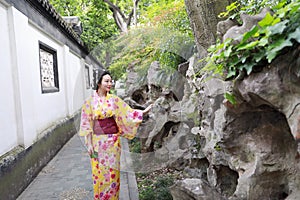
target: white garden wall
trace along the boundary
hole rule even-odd
[[[0,79],[0,83],[2,90],[0,101],[0,156],[8,152],[19,145],[27,148],[41,138],[44,131],[60,120],[70,116],[79,111],[84,99],[93,92],[91,87],[87,87],[85,73],[88,66],[89,74],[89,79],[92,80],[93,68],[95,65],[86,60],[79,54],[72,51],[70,47],[58,40],[14,7],[10,5],[0,2],[0,64],[1,68]],[[39,46],[40,42],[50,47],[56,51],[57,57],[57,63],[59,90],[55,92],[42,93]],[[45,24],[45,26],[51,26],[51,24]]]
[[[8,24],[9,20],[8,13],[8,9],[4,5],[0,3],[0,23],[2,26],[0,30],[0,59],[1,63],[0,84],[1,89],[0,108],[0,144],[0,155],[4,154],[18,144],[18,140],[17,131],[18,127],[17,118],[16,100],[18,94],[15,93],[15,89],[14,84],[17,72],[16,73],[14,64],[11,53],[12,49],[10,45],[9,28]]]

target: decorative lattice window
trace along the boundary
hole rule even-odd
[[[90,89],[91,87],[90,77],[89,66],[87,65],[85,65],[85,77],[86,85],[86,89]]]
[[[40,67],[40,71],[41,83],[42,93],[47,93],[58,92],[59,90],[58,67],[57,69],[57,51],[49,46],[41,42],[39,42],[39,49]]]

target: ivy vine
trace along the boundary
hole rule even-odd
[[[208,55],[205,60],[207,64],[203,69],[211,71],[215,74],[220,74],[226,80],[236,78],[238,75],[243,74],[249,75],[254,71],[255,67],[265,65],[266,63],[270,63],[285,49],[291,48],[296,44],[300,44],[300,0],[294,0],[290,1],[282,0],[277,5],[272,7],[273,14],[269,13],[255,26],[249,31],[243,34],[241,41],[237,44],[234,44],[232,39],[228,39],[223,42],[218,41],[208,49]]]

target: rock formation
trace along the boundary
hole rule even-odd
[[[138,81],[138,75],[131,71],[127,83],[131,83],[127,91],[131,98],[132,105],[136,107],[142,107],[150,102],[154,102],[154,107],[146,123],[142,125],[138,136],[142,141],[143,152],[153,154],[143,154],[143,163],[152,163],[148,165],[138,165],[139,171],[148,172],[168,166],[184,172],[186,179],[177,182],[171,189],[174,199],[206,199],[221,199],[243,200],[286,199],[295,200],[300,190],[300,167],[295,137],[299,135],[300,83],[299,47],[292,51],[278,57],[272,64],[261,71],[234,83],[213,79],[200,83],[190,78],[193,71],[193,59],[191,59],[189,69],[182,74],[178,72],[166,73],[160,70],[158,61],[152,64],[145,79]],[[237,99],[237,105],[232,105],[224,99],[224,93],[232,89]]]
[[[235,21],[228,19],[224,21],[219,22],[217,26],[217,32],[221,37],[222,35],[222,39],[223,43],[226,39],[230,38],[233,39],[233,43],[236,44],[241,41],[243,34],[249,31],[260,21],[265,17],[267,13],[272,13],[270,9],[268,8],[264,8],[259,14],[252,16],[244,13],[240,14],[240,17],[242,21],[242,25],[238,25]]]
[[[128,87],[127,92],[133,106],[141,108],[153,101],[155,106],[146,120],[148,125],[142,124],[139,133],[144,153],[153,152],[141,166],[151,163],[144,171],[154,170],[166,166],[175,168],[184,172],[186,178],[177,182],[170,188],[174,200],[221,200],[225,199],[236,200],[279,200],[283,199],[292,200],[299,199],[300,189],[300,159],[296,139],[300,137],[300,49],[299,45],[279,57],[261,71],[234,82],[227,82],[217,79],[211,79],[204,81],[199,77],[194,78],[194,73],[197,69],[197,61],[193,57],[189,61],[189,67],[180,67],[178,71],[165,73],[161,70],[158,62],[152,63],[147,75],[144,79],[139,80],[137,73],[133,71],[129,72],[127,83]],[[237,104],[233,105],[224,98],[224,93],[231,90],[237,99]]]

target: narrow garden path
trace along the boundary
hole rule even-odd
[[[92,180],[91,169],[87,152],[79,136],[76,133],[65,145],[51,161],[47,165],[17,199],[18,200],[42,200],[40,199],[49,200],[93,200]],[[121,172],[121,179],[120,200],[138,200],[138,190],[136,184],[135,176],[133,173]],[[128,148],[127,140],[122,140],[123,148]],[[127,162],[124,158],[121,162]]]

